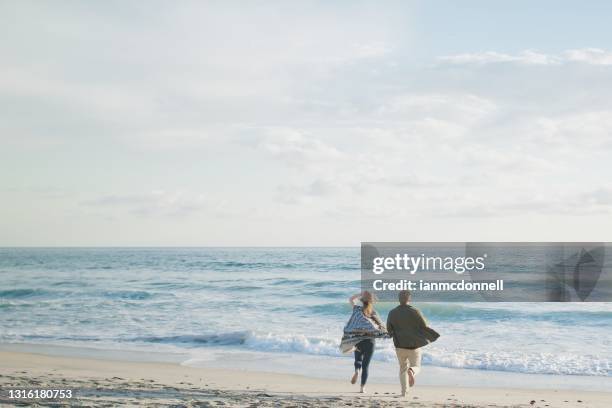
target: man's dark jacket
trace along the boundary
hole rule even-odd
[[[395,347],[397,348],[416,349],[426,345],[436,340],[440,335],[434,330],[428,327],[424,318],[419,310],[409,305],[400,305],[389,312],[387,320],[387,329],[389,334],[392,335]]]

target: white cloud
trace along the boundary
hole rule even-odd
[[[205,209],[209,202],[203,194],[195,194],[178,191],[170,192],[162,190],[156,190],[145,193],[119,194],[104,195],[89,199],[81,202],[81,206],[101,208],[111,211],[117,210],[126,211],[131,214],[142,216],[184,216]]]
[[[2,25],[3,60],[0,69],[0,106],[27,105],[28,121],[3,109],[1,138],[9,138],[8,134],[30,135],[27,143],[13,136],[11,143],[24,148],[38,143],[47,146],[50,140],[74,142],[84,134],[141,147],[176,148],[188,149],[207,145],[213,134],[215,142],[228,135],[224,127],[243,123],[267,126],[301,114],[290,101],[319,80],[332,77],[336,71],[361,64],[372,64],[394,53],[394,32],[398,27],[376,24],[375,19],[384,19],[390,11],[365,5],[349,8],[321,5],[241,5],[239,11],[232,3],[186,2],[179,6],[158,5],[154,7],[126,6],[125,13],[133,15],[129,20],[110,5],[99,5],[94,9],[77,6],[68,8],[18,3],[1,5],[0,9],[21,23]]]
[[[474,94],[464,93],[412,93],[410,94],[401,94],[392,96],[378,109],[377,114],[383,119],[401,119],[407,124],[409,120],[418,129],[428,128],[435,129],[442,127],[442,133],[447,132],[451,134],[455,133],[451,128],[456,127],[464,129],[484,120],[495,114],[497,109],[496,104],[492,101]]]
[[[126,142],[140,149],[147,150],[170,151],[188,151],[192,149],[200,149],[205,146],[212,143],[218,143],[221,139],[218,135],[223,135],[231,133],[231,129],[226,127],[204,126],[200,127],[174,128],[169,127],[165,128],[160,126],[160,129],[140,129],[133,132],[122,132],[121,137]]]
[[[389,55],[393,51],[393,47],[391,47],[388,43],[382,42],[365,42],[363,43],[354,44],[351,48],[353,57],[357,59],[376,58],[381,58]]]
[[[344,158],[344,154],[335,147],[322,141],[311,135],[307,135],[301,130],[290,128],[276,128],[265,128],[260,130],[261,134],[257,138],[257,147],[261,149],[274,157],[281,159],[290,165],[303,166],[305,165],[333,160],[340,160]]]
[[[602,49],[596,48],[587,48],[583,49],[576,49],[568,50],[564,52],[564,57],[569,61],[579,62],[588,64],[597,65],[612,65],[612,51],[607,51]]]
[[[587,111],[583,112],[570,113],[553,116],[538,117],[533,119],[526,130],[526,134],[534,143],[538,143],[542,146],[557,146],[570,149],[575,152],[580,152],[586,150],[600,151],[600,149],[612,149],[612,111]]]
[[[439,62],[461,65],[464,64],[470,64],[483,65],[493,63],[513,63],[529,65],[551,65],[561,63],[561,59],[557,56],[544,54],[531,50],[526,50],[514,55],[491,51],[475,53],[468,53],[438,57]]]
[[[598,208],[604,208],[608,210],[606,211],[612,212],[612,185],[604,185],[598,188],[581,194],[577,201],[586,203],[590,205],[594,206]]]
[[[54,217],[63,210],[110,214],[123,221],[134,219],[134,235],[156,227],[155,221],[179,214],[232,243],[238,231],[252,230],[257,217],[268,218],[264,228],[284,238],[283,228],[323,229],[339,231],[334,219],[345,218],[353,229],[361,225],[359,217],[371,217],[376,232],[379,217],[395,218],[393,226],[413,217],[423,219],[421,234],[441,215],[505,217],[529,213],[581,214],[586,209],[568,202],[587,202],[589,212],[606,211],[607,190],[597,190],[604,174],[610,172],[612,109],[608,90],[612,85],[612,51],[595,48],[569,49],[565,51],[474,52],[440,57],[432,67],[443,41],[421,37],[410,22],[412,7],[340,6],[328,2],[305,5],[282,3],[237,6],[226,2],[185,2],[178,6],[160,3],[153,7],[129,3],[121,13],[109,5],[63,7],[16,2],[0,5],[18,19],[0,27],[4,58],[0,64],[0,135],[3,145],[3,185],[50,186],[76,193],[68,198],[39,199],[55,207]],[[25,194],[8,193],[2,208],[20,216]],[[495,41],[475,41],[470,35],[468,43],[453,43],[467,51]],[[10,214],[4,231],[17,230]],[[317,243],[313,235],[304,242]],[[146,191],[161,185],[165,190]],[[34,219],[31,211],[21,217]]]
[[[438,62],[458,65],[482,65],[498,63],[509,63],[525,65],[558,65],[570,63],[580,63],[592,65],[612,65],[612,51],[608,51],[596,48],[585,48],[583,49],[573,49],[567,50],[559,54],[548,54],[530,50],[525,50],[515,54],[510,54],[491,51],[471,53],[467,53],[438,57]]]
[[[311,183],[304,185],[288,185],[284,184],[277,187],[277,199],[280,203],[292,205],[303,205],[307,203],[311,203],[315,200],[323,198],[330,198],[333,196],[343,192],[344,188],[338,185],[338,180],[333,181],[324,179],[315,179]]]
[[[550,216],[586,216],[612,214],[612,188],[608,187],[582,192],[571,192],[561,191],[542,194],[527,194],[516,196],[506,200],[501,200],[497,197],[489,197],[485,198],[469,196],[458,197],[454,200],[455,204],[452,208],[446,207],[433,210],[438,214],[447,217],[510,217],[535,215]]]

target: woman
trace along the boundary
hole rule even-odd
[[[364,291],[363,293],[354,295],[349,298],[349,302],[353,308],[353,312],[344,329],[344,335],[342,339],[340,347],[343,352],[347,352],[354,351],[354,363],[355,371],[351,379],[351,383],[355,384],[360,373],[361,375],[361,393],[365,393],[365,387],[368,377],[368,369],[374,350],[376,337],[388,337],[385,327],[375,311],[373,306],[376,299],[370,292]],[[361,306],[355,304],[355,300],[359,298],[362,304]]]

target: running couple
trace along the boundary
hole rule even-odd
[[[437,332],[427,326],[425,319],[419,310],[409,305],[411,296],[409,291],[399,291],[399,305],[388,313],[386,328],[374,309],[375,297],[368,290],[360,294],[353,295],[349,301],[353,308],[352,314],[345,327],[340,347],[341,351],[345,353],[353,351],[355,359],[354,363],[355,371],[351,379],[351,383],[355,384],[361,373],[361,393],[365,392],[365,387],[368,377],[368,370],[375,346],[375,339],[392,337],[400,367],[399,372],[402,396],[406,396],[408,387],[413,386],[421,365],[421,352],[420,348],[436,340],[440,336]],[[361,305],[354,304],[357,299],[361,301]]]

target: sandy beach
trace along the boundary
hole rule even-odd
[[[398,387],[390,384],[368,384],[368,394],[362,395],[348,381],[315,379],[296,375],[265,373],[252,371],[187,367],[172,363],[129,362],[53,356],[16,352],[0,352],[0,383],[2,391],[0,402],[7,407],[18,402],[9,398],[8,389],[72,389],[74,399],[60,401],[65,406],[108,406],[123,405],[209,407],[221,406],[238,407],[270,407],[274,406],[311,407],[344,406],[362,407],[377,406],[388,407],[405,406],[420,407],[445,406],[496,407],[509,406],[542,407],[609,407],[612,403],[612,393],[565,390],[547,390],[418,386],[412,389],[410,395],[405,399],[398,396]],[[43,406],[51,401],[37,400]],[[33,400],[21,400],[28,403]]]

